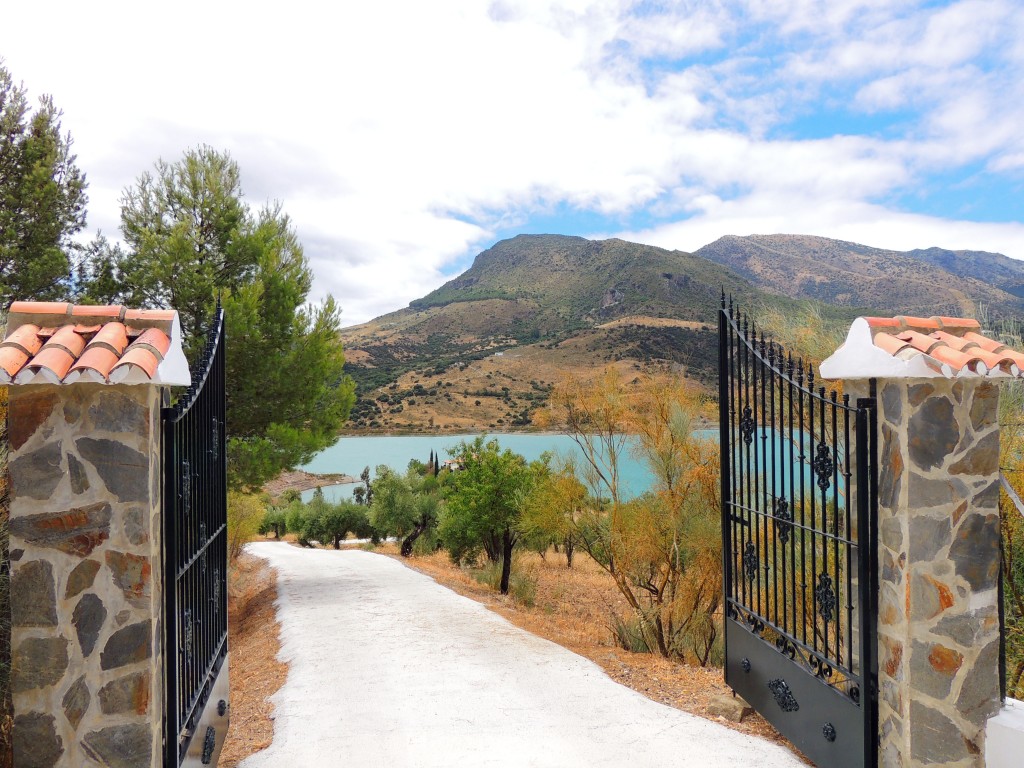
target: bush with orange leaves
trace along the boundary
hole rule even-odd
[[[719,631],[722,584],[718,444],[696,437],[693,426],[709,405],[696,389],[681,380],[633,379],[628,383],[611,367],[594,380],[568,379],[552,392],[548,418],[561,425],[583,450],[584,462],[561,469],[561,475],[579,476],[591,491],[586,504],[579,503],[578,494],[567,494],[575,503],[558,516],[561,536],[568,535],[612,576],[633,611],[635,624],[646,647],[667,657],[691,660],[705,666],[712,659]],[[625,498],[619,470],[628,450],[637,450],[654,475],[654,486],[639,498]]]

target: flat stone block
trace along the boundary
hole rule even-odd
[[[962,685],[956,704],[957,710],[972,723],[980,727],[990,717],[997,713],[1000,707],[998,670],[999,642],[995,639],[983,648],[975,662],[970,668]]]
[[[151,693],[151,684],[149,672],[137,672],[125,676],[111,682],[101,688],[98,695],[102,712],[106,714],[116,714],[127,713],[143,715],[148,712]]]
[[[68,461],[68,468],[73,494],[82,494],[91,487],[84,466],[74,455],[69,453],[67,457]]]
[[[95,430],[117,433],[139,434],[145,437],[149,437],[149,428],[148,409],[133,398],[121,391],[102,391],[87,412]]]
[[[917,466],[926,470],[941,466],[957,445],[960,438],[960,431],[954,416],[953,403],[944,396],[937,396],[927,400],[909,419],[908,430],[908,444],[911,461]]]
[[[106,556],[106,563],[112,574],[113,581],[124,593],[127,600],[149,597],[152,578],[152,568],[149,557],[113,551],[107,551]]]
[[[912,645],[910,668],[913,688],[936,699],[943,700],[949,695],[954,678],[964,662],[963,656],[957,651],[938,643],[924,643],[916,641]]]
[[[69,575],[65,591],[64,598],[66,600],[74,597],[92,586],[96,575],[100,567],[100,562],[93,560],[84,560],[76,566]]]
[[[103,766],[110,768],[145,768],[151,764],[152,756],[152,737],[150,727],[144,724],[129,724],[109,727],[88,733],[82,741],[82,747],[89,756]]]
[[[93,650],[107,615],[107,611],[100,598],[94,594],[86,593],[76,605],[72,615],[72,623],[76,630],[83,657],[88,658]]]
[[[62,706],[65,716],[72,727],[76,729],[87,711],[91,703],[91,695],[83,674],[74,683],[65,694],[62,700]]]
[[[28,498],[42,500],[49,499],[65,473],[62,468],[62,445],[59,440],[47,444],[35,451],[18,457],[10,462],[10,472],[12,497],[22,496]]]
[[[52,563],[45,560],[33,560],[19,565],[12,573],[10,587],[11,619],[14,626],[25,627],[52,627],[57,625],[56,598],[56,590]]]
[[[75,441],[81,456],[94,466],[107,489],[123,502],[141,502],[148,500],[149,490],[149,463],[148,456],[118,441],[83,437]]]
[[[34,391],[30,389],[19,393],[10,401],[8,426],[10,445],[11,449],[18,450],[36,433],[41,425],[47,421],[59,401],[57,392],[52,389],[48,388]]]
[[[910,705],[911,755],[912,759],[924,765],[953,763],[971,758],[971,754],[958,726],[942,713],[918,701],[912,701]]]
[[[999,564],[999,520],[996,514],[989,515],[972,514],[965,516],[955,533],[948,555],[955,565],[956,573],[967,581],[973,591],[982,592],[995,588]]]
[[[130,664],[139,662],[149,658],[152,652],[151,642],[152,630],[152,620],[148,619],[142,622],[131,624],[115,632],[108,640],[101,654],[101,669],[105,670],[116,669]]]
[[[13,518],[10,523],[10,531],[13,536],[42,547],[53,548],[69,554],[86,557],[98,546],[108,539],[110,534],[111,506],[106,503],[97,503],[61,512],[30,515]]]
[[[712,717],[721,717],[729,721],[738,723],[748,716],[753,713],[753,709],[745,700],[740,697],[728,694],[722,694],[712,698],[706,709],[707,714]]]
[[[67,669],[69,661],[67,649],[68,641],[63,636],[54,638],[27,638],[14,650],[12,660],[11,689],[14,694],[52,685],[60,680]]]
[[[38,712],[31,712],[26,714],[16,716],[13,723],[12,744],[15,765],[19,768],[51,768],[56,765],[64,751],[62,740],[56,731],[54,716]]]

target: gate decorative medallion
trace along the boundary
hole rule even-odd
[[[226,458],[225,453],[225,348],[223,311],[218,309],[192,384],[174,407],[163,410],[164,498],[166,705],[164,766],[170,768],[185,765],[206,765],[214,763],[227,731],[228,693],[226,576],[227,572]]]
[[[874,522],[877,515],[876,487],[875,398],[850,400],[815,384],[813,370],[761,334],[723,297],[719,320],[719,379],[723,561],[724,569],[726,682],[817,765],[832,768],[860,768],[877,766],[877,724],[875,654],[875,579]]]

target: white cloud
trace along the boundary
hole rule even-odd
[[[239,162],[250,203],[280,200],[298,228],[316,273],[315,294],[334,293],[351,323],[397,308],[440,284],[473,251],[488,246],[499,229],[528,224],[531,216],[565,207],[607,215],[609,232],[638,211],[685,218],[637,235],[693,249],[723,234],[776,231],[826,233],[890,248],[934,244],[1003,250],[1024,257],[1017,227],[931,219],[886,210],[878,202],[918,186],[930,174],[980,162],[988,174],[1019,173],[1018,127],[1024,119],[1024,86],[1016,75],[1024,58],[1024,12],[1008,1],[965,0],[941,8],[876,0],[772,0],[642,3],[625,0],[512,0],[323,4],[302,0],[281,4],[184,0],[170,7],[114,1],[99,6],[61,1],[6,8],[0,43],[9,70],[35,93],[52,92],[90,182],[90,225],[115,234],[120,192],[159,157],[170,161],[200,142],[229,150]],[[815,116],[822,103],[869,115],[906,112],[905,126],[884,135],[838,130],[810,139],[782,135],[793,116]],[[43,29],[55,17],[77,36],[74,45],[44,46],[24,30]]]

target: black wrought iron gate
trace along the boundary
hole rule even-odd
[[[719,320],[723,559],[724,563],[726,683],[819,766],[837,768],[877,765],[876,624],[876,558],[873,533],[877,511],[874,383],[869,397],[855,400],[815,386],[813,370],[761,334],[723,297]]]
[[[175,768],[183,763],[204,765],[214,763],[227,730],[227,567],[225,419],[225,344],[223,311],[218,307],[202,357],[192,375],[192,385],[173,407],[163,409],[165,622],[165,766]]]

